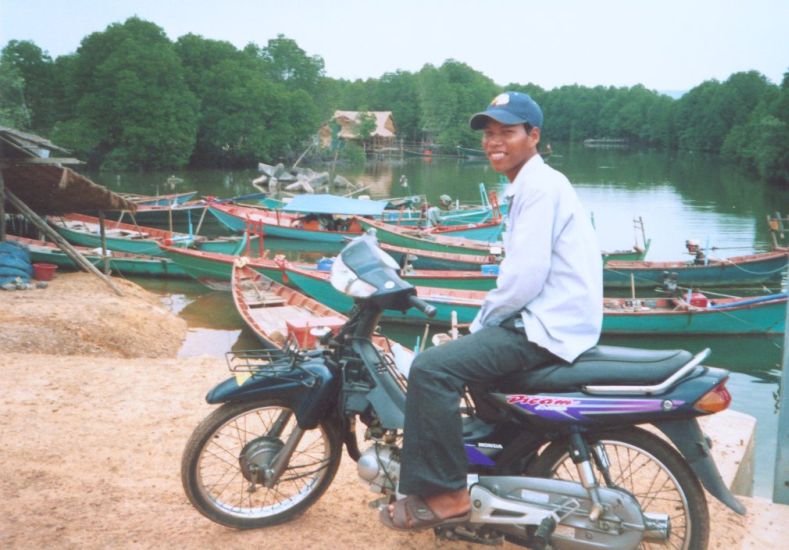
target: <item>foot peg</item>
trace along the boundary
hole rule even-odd
[[[476,544],[492,546],[498,546],[503,544],[504,540],[503,535],[485,527],[477,528],[470,528],[466,525],[457,525],[459,526],[436,527],[434,530],[436,537],[441,540],[470,542]]]
[[[539,550],[543,550],[548,546],[551,536],[555,530],[557,525],[555,519],[552,517],[546,517],[541,522],[534,534],[533,538],[534,544],[533,548]]]

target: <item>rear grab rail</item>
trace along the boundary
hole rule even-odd
[[[611,385],[585,386],[582,388],[585,393],[596,395],[650,395],[659,394],[664,392],[679,380],[683,378],[710,355],[710,348],[706,348],[698,353],[687,363],[672,375],[661,383],[649,386],[629,386],[625,385],[619,386]]]

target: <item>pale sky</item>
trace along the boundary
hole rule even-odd
[[[465,63],[501,84],[533,82],[548,90],[565,84],[631,86],[639,83],[656,90],[687,90],[709,79],[724,80],[736,71],[757,70],[778,85],[789,65],[789,0],[446,0],[0,0],[0,48],[12,39],[31,40],[53,57],[75,52],[84,36],[135,15],[161,26],[172,41],[189,32],[211,39],[226,40],[241,48],[251,42],[263,46],[279,33],[295,40],[306,53],[323,57],[327,76],[347,79],[374,78],[399,69],[416,73],[426,62],[437,66],[451,58]]]

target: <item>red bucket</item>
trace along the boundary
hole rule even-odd
[[[51,281],[58,266],[54,264],[44,263],[33,263],[34,278],[39,281]]]

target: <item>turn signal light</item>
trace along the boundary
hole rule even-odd
[[[719,412],[727,409],[731,401],[731,395],[725,387],[725,380],[718,385],[699,399],[695,404],[695,407],[698,411],[711,414]]]

